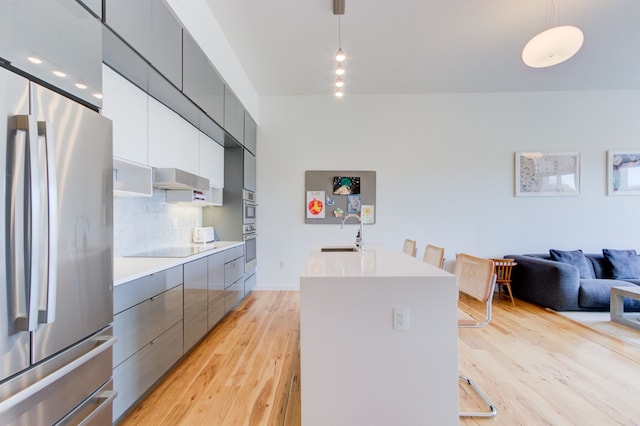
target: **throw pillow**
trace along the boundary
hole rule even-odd
[[[590,279],[594,278],[591,265],[590,265],[588,260],[586,259],[582,250],[565,251],[553,249],[549,249],[551,259],[557,261],[573,265],[577,267],[581,279]]]
[[[612,277],[615,279],[623,279],[640,278],[640,258],[635,250],[624,250],[602,249],[603,256],[610,262],[612,269]]]

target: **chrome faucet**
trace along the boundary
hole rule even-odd
[[[363,222],[361,217],[355,214],[349,214],[342,219],[341,229],[343,229],[345,223],[349,218],[353,217],[358,219],[360,226],[359,232],[358,233],[356,237],[356,242],[355,244],[359,251],[364,251],[364,245],[363,226]]]

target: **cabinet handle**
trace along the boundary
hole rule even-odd
[[[157,338],[153,339],[150,343],[150,345],[152,345],[156,343],[159,339],[160,338]]]

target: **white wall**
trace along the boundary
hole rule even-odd
[[[375,170],[377,174],[376,225],[365,226],[365,241],[383,242],[400,250],[405,237],[418,240],[420,257],[427,243],[444,246],[450,262],[458,251],[489,257],[528,252],[546,252],[549,248],[572,249],[599,252],[603,247],[640,250],[639,197],[606,197],[606,150],[611,149],[640,149],[640,91],[613,91],[609,92],[577,92],[371,96],[348,95],[340,101],[330,97],[260,97],[259,151],[257,171],[259,208],[258,271],[258,288],[298,288],[298,278],[310,247],[325,243],[352,243],[358,226],[304,225],[304,170]],[[578,151],[581,155],[581,194],[577,197],[514,197],[514,152],[531,150]]]

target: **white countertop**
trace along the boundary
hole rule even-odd
[[[365,246],[365,252],[321,252],[319,246],[310,253],[301,278],[351,277],[413,277],[436,276],[451,276],[448,272],[425,263],[416,261],[416,258],[407,255],[398,250],[393,250],[384,246],[372,244]],[[348,247],[337,245],[333,246],[329,245],[325,247]]]
[[[164,258],[156,257],[152,258],[144,257],[115,257],[113,265],[114,271],[114,287],[145,276],[204,257],[208,256],[227,249],[244,244],[240,241],[218,241],[212,244],[214,248],[199,253],[188,257],[172,258]],[[207,244],[198,244],[197,247],[207,247]]]

